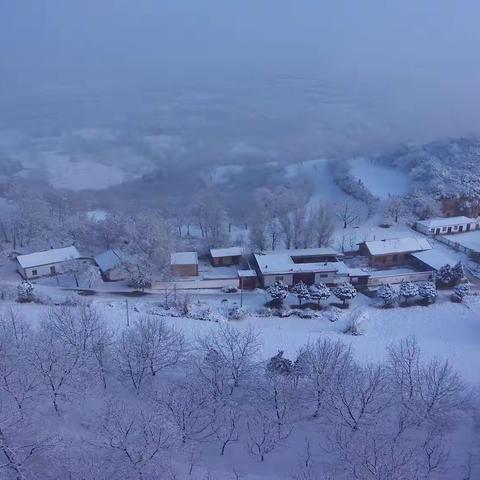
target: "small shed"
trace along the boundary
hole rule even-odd
[[[94,260],[100,270],[102,277],[105,281],[117,281],[125,279],[125,272],[123,265],[132,259],[129,255],[118,249],[110,249],[96,256]]]
[[[77,260],[82,257],[74,245],[67,247],[42,251],[24,255],[20,255],[16,257],[17,266],[17,270],[24,279],[28,279],[51,275],[55,275],[62,272],[62,264],[70,260]]]
[[[177,252],[171,254],[171,264],[172,274],[177,277],[187,277],[198,276],[198,257],[197,252]]]
[[[244,253],[243,248],[239,247],[231,247],[227,248],[223,248],[211,249],[210,252],[212,263],[212,265],[217,267],[222,266],[238,265]]]
[[[238,270],[239,284],[239,288],[245,290],[254,290],[257,286],[257,274],[255,270],[249,270]]]

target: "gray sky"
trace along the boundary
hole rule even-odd
[[[11,100],[16,92],[25,95],[70,81],[81,87],[99,82],[111,86],[112,90],[154,84],[167,88],[199,81],[213,84],[224,81],[241,84],[254,83],[268,77],[289,76],[321,78],[344,85],[353,94],[358,94],[364,86],[384,100],[388,117],[402,116],[402,110],[416,108],[422,123],[436,122],[442,135],[448,125],[474,131],[478,130],[480,110],[478,87],[480,79],[480,2],[476,0],[332,0],[327,2],[316,0],[0,0],[0,80],[4,99]]]

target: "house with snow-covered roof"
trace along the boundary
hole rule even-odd
[[[434,218],[415,222],[415,229],[427,235],[451,234],[472,231],[477,229],[478,225],[475,219],[464,216],[454,216],[456,217]]]
[[[368,257],[370,266],[381,267],[399,265],[408,263],[411,253],[433,249],[426,238],[404,237],[405,238],[388,239],[363,242],[359,244],[359,253]]]
[[[131,256],[119,249],[110,249],[98,255],[94,258],[95,262],[99,268],[103,279],[106,281],[117,281],[125,279],[125,272],[124,265],[130,261],[131,261]]]
[[[24,279],[30,279],[62,273],[62,266],[67,262],[71,260],[77,260],[82,257],[74,245],[69,247],[59,248],[22,255],[18,255],[16,259],[17,265],[17,270]]]
[[[348,269],[344,263],[333,258],[328,261],[318,261],[314,258],[313,260],[308,262],[305,257],[300,263],[297,258],[288,251],[274,251],[270,253],[259,252],[254,254],[255,267],[262,286],[267,287],[273,284],[277,281],[281,281],[288,286],[292,286],[300,282],[307,284],[322,283],[329,285],[335,285],[348,281],[349,277]]]

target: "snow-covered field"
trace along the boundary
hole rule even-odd
[[[288,165],[286,168],[286,178],[292,180],[303,180],[313,185],[314,189],[312,198],[312,202],[316,202],[320,201],[325,202],[340,202],[348,199],[353,200],[349,196],[342,191],[334,182],[329,167],[329,159],[316,159]]]
[[[410,177],[398,169],[390,168],[377,164],[366,158],[359,158],[351,160],[351,172],[354,177],[360,179],[370,191],[374,195],[382,199],[386,199],[390,195],[403,195],[409,192],[411,187]]]

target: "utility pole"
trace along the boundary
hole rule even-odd
[[[243,279],[244,278],[240,277],[240,307],[243,308]]]
[[[127,327],[131,326],[130,325],[129,312],[129,306],[128,299],[125,300],[126,308],[126,315]]]

